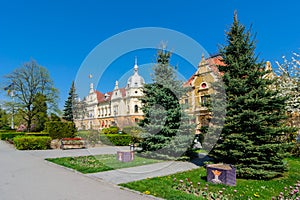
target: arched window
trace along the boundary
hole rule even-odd
[[[134,112],[137,113],[138,113],[138,105],[135,105],[134,108]]]

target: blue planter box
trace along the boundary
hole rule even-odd
[[[129,162],[134,160],[134,151],[117,151],[117,160],[121,161],[122,162]]]
[[[223,184],[232,186],[236,185],[236,170],[232,165],[226,164],[211,164],[206,166],[207,172],[207,181],[210,182],[218,184]]]

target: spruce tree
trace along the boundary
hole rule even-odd
[[[46,96],[40,93],[38,93],[35,98],[35,100],[33,103],[33,107],[32,112],[33,112],[35,117],[33,118],[34,126],[30,127],[30,131],[37,131],[35,132],[43,131],[45,127],[45,123],[47,122],[48,118],[47,110],[48,110],[47,104],[46,101]]]
[[[146,131],[142,136],[143,140],[140,144],[143,154],[151,157],[155,157],[165,159],[173,159],[187,153],[192,142],[194,127],[189,124],[189,117],[184,113],[183,108],[179,101],[182,96],[186,93],[186,89],[183,87],[183,83],[177,79],[175,70],[170,64],[171,53],[163,49],[158,51],[156,62],[158,63],[153,67],[154,75],[153,79],[154,83],[145,85],[143,90],[144,96],[141,100],[143,105],[142,109],[144,114],[144,119],[140,122],[140,126]]]
[[[68,98],[65,102],[63,113],[63,119],[67,120],[68,121],[73,121],[74,119],[74,118],[73,114],[77,97],[74,81],[73,81],[70,89]]]
[[[226,92],[227,110],[224,127],[217,143],[214,148],[209,154],[219,162],[233,164],[237,169],[237,176],[240,177],[258,179],[266,179],[278,176],[287,169],[283,161],[286,152],[287,144],[281,142],[280,138],[287,132],[292,131],[285,123],[286,116],[284,107],[286,98],[278,95],[278,91],[271,88],[273,80],[271,80],[263,77],[268,72],[264,70],[264,62],[259,62],[255,54],[255,44],[250,31],[246,31],[244,26],[238,21],[236,11],[234,17],[234,21],[227,35],[227,44],[219,50],[226,66],[219,66],[220,72],[224,74],[223,79]]]

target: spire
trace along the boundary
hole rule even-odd
[[[138,68],[137,61],[137,57],[135,57],[135,59],[134,72],[137,73],[138,72]]]
[[[198,68],[206,64],[207,64],[205,58],[204,53],[202,53],[202,57],[200,62],[199,63]]]
[[[94,90],[93,83],[90,83],[90,94],[94,92]]]
[[[205,57],[203,52],[202,55],[202,61],[201,59],[202,62],[205,61]]]
[[[118,86],[118,81],[115,82],[115,86],[114,90],[118,90],[119,89]]]
[[[90,94],[94,92],[94,90],[93,83],[90,83]],[[92,74],[89,74],[88,78],[91,79],[92,79]]]

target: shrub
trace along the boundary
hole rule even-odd
[[[100,137],[101,142],[104,144],[110,145],[123,146],[128,146],[131,142],[131,136],[126,134],[105,134],[107,135],[101,134]]]
[[[1,132],[0,135],[0,139],[3,140],[11,140],[15,137],[18,136],[22,136],[26,134],[23,132],[17,132],[13,131],[15,132]]]
[[[30,133],[25,133],[26,136],[49,136],[49,133],[39,132],[28,132]]]
[[[291,151],[291,154],[296,157],[300,157],[300,143],[295,143]]]
[[[76,134],[77,137],[81,137],[82,139],[86,141],[86,143],[91,145],[93,146],[98,143],[100,142],[100,135],[98,131],[94,130],[89,130],[87,131],[78,131]]]
[[[72,122],[51,121],[45,123],[45,131],[50,134],[49,135],[52,139],[56,139],[69,138],[75,137],[76,128],[74,123]]]
[[[131,142],[134,143],[139,143],[141,141],[141,137],[140,134],[142,133],[143,129],[137,126],[128,126],[124,127],[122,131],[127,134],[131,136]]]
[[[5,130],[7,129],[1,129],[0,131],[0,135],[2,133],[15,132],[17,131],[15,129],[11,129]]]
[[[20,150],[43,150],[48,149],[50,148],[51,138],[52,137],[46,136],[18,136],[13,139],[13,143],[14,142],[16,148]]]
[[[106,134],[118,134],[119,128],[115,126],[110,126],[112,127],[102,129],[101,133]]]

